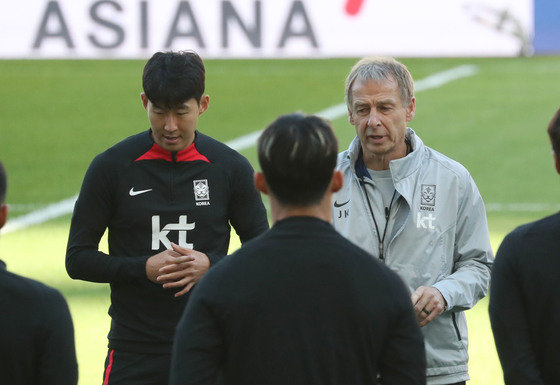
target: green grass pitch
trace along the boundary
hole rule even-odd
[[[477,66],[478,74],[418,93],[416,117],[410,124],[427,144],[464,164],[473,176],[487,205],[492,244],[495,251],[504,235],[518,225],[557,211],[559,206],[560,180],[554,169],[545,127],[560,103],[560,57],[538,57],[518,59],[463,58],[449,59],[403,59],[416,80],[466,63]],[[0,158],[7,168],[9,181],[8,203],[12,204],[12,218],[39,207],[71,197],[78,192],[85,170],[95,155],[123,138],[148,128],[148,122],[140,101],[142,61],[85,61],[0,61]],[[198,123],[201,131],[223,142],[263,128],[278,115],[295,111],[313,113],[343,102],[345,77],[355,59],[330,59],[326,60],[217,60],[207,61],[207,90],[211,98],[210,107]],[[67,277],[64,267],[64,258],[69,222],[68,215],[43,224],[3,235],[0,240],[0,255],[10,270],[42,281],[61,290],[69,302],[75,325],[81,385],[100,384],[110,318],[106,314],[109,305],[108,285],[74,281]],[[503,384],[488,320],[487,302],[485,298],[467,314],[469,323],[471,385]],[[332,121],[343,151],[355,133],[344,116]],[[249,148],[242,153],[257,167],[255,148]],[[236,239],[231,248],[239,246]]]

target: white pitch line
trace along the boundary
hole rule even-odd
[[[418,92],[440,87],[450,82],[463,78],[472,76],[478,73],[478,68],[473,65],[460,65],[462,66],[455,67],[448,70],[444,71],[434,74],[415,82],[414,83],[415,92]]]
[[[242,136],[225,143],[225,144],[234,149],[238,151],[242,151],[243,150],[251,147],[255,145],[257,141],[264,129],[259,130]]]
[[[72,197],[31,212],[8,221],[5,227],[0,230],[0,233],[4,234],[48,221],[64,215],[72,213],[77,195]],[[430,89],[440,87],[452,81],[462,78],[472,76],[478,72],[477,67],[473,65],[463,65],[428,76],[415,82],[415,92],[419,92]],[[254,146],[263,130],[258,130],[225,143],[230,147],[238,151]],[[341,103],[318,112],[315,114],[329,120],[335,120],[347,114],[346,103]]]
[[[15,219],[10,220],[6,223],[5,227],[0,230],[2,234],[4,234],[45,222],[49,220],[54,219],[72,212],[76,200],[78,196],[76,195],[72,197],[49,205],[41,209],[36,210],[24,215],[16,217]]]

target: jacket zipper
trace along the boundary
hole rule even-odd
[[[457,336],[458,340],[460,341],[462,340],[461,336],[456,320],[456,313],[453,312],[452,315],[452,319],[453,325],[455,329]]]
[[[177,153],[172,151],[171,155],[172,159],[171,178],[170,190],[171,194],[171,202],[175,202],[175,196],[174,185],[175,173],[177,162]]]

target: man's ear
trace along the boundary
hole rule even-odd
[[[7,220],[8,212],[8,205],[4,204],[1,204],[0,207],[0,228],[2,228],[5,224]]]
[[[262,172],[256,172],[254,175],[254,183],[257,190],[263,193],[268,195],[268,189],[264,175]]]
[[[202,96],[199,105],[199,116],[207,110],[209,106],[209,102],[210,98],[209,95],[206,94]]]
[[[338,191],[342,188],[343,184],[343,173],[340,171],[335,170],[332,177],[331,184],[331,192],[334,193]]]
[[[406,121],[409,122],[414,118],[415,114],[415,97],[412,97],[412,98],[407,108],[406,109]]]
[[[148,99],[145,93],[143,91],[141,94],[141,98],[144,109],[148,110],[147,109],[148,103]]]
[[[560,159],[559,155],[555,152],[553,152],[554,157],[555,161],[555,166],[558,173],[560,174]]]

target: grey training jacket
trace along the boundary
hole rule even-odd
[[[468,380],[468,340],[466,320],[463,311],[471,308],[487,294],[493,258],[483,200],[471,176],[462,165],[426,146],[411,128],[407,128],[406,137],[410,140],[413,150],[406,157],[390,161],[390,168],[397,198],[390,212],[390,231],[384,241],[383,260],[391,269],[398,273],[412,294],[419,286],[433,286],[439,290],[447,302],[447,310],[422,329],[425,339],[428,385],[453,383]],[[364,187],[369,193],[375,188],[361,157],[360,141],[356,137],[347,150],[339,154],[337,169],[344,173],[344,186],[333,198],[333,220],[335,228],[354,243],[376,256],[380,255],[379,243],[371,213],[364,195]],[[374,212],[384,212],[377,207]]]

